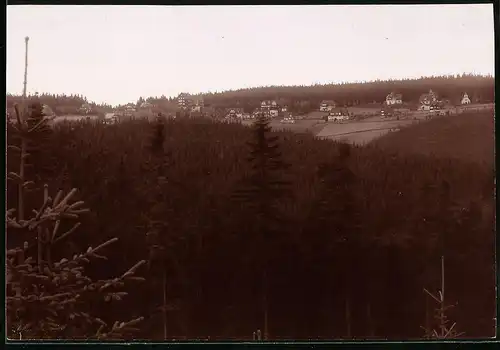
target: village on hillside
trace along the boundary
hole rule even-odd
[[[286,104],[281,104],[274,100],[263,100],[259,107],[250,112],[241,107],[220,108],[205,105],[203,97],[182,93],[176,98],[177,106],[177,111],[165,116],[174,118],[179,117],[208,117],[229,122],[240,122],[254,119],[258,116],[262,115],[285,124],[294,124],[296,120],[309,119],[316,119],[328,122],[346,122],[350,120],[358,120],[369,117],[393,118],[412,117],[431,117],[437,115],[455,114],[480,105],[479,101],[472,102],[466,91],[461,97],[459,105],[453,104],[448,100],[439,98],[435,91],[431,90],[421,95],[418,102],[406,102],[400,93],[390,92],[384,102],[374,102],[370,104],[349,106],[340,105],[333,100],[324,100],[312,111],[306,114],[293,114]],[[122,118],[139,117],[155,117],[155,105],[146,101],[138,106],[131,103],[105,115],[107,120],[117,121]]]
[[[193,95],[181,92],[176,98],[157,97],[141,98],[136,102],[114,107],[87,102],[85,98],[73,95],[72,108],[53,107],[47,103],[43,103],[43,113],[50,117],[53,125],[62,121],[89,120],[110,125],[132,119],[143,119],[154,120],[158,118],[174,119],[179,118],[203,118],[226,123],[235,123],[251,126],[258,116],[265,116],[273,129],[287,129],[291,131],[311,133],[317,138],[343,141],[360,144],[365,144],[389,132],[397,131],[416,122],[427,120],[438,116],[455,115],[469,111],[492,110],[495,104],[483,102],[475,93],[473,98],[465,91],[460,95],[452,96],[452,99],[440,97],[434,89],[421,93],[417,100],[415,94],[406,101],[402,93],[395,91],[389,92],[383,101],[375,101],[362,103],[357,99],[346,104],[346,95],[337,98],[323,99],[319,103],[305,96],[298,103],[306,104],[307,108],[299,110],[295,101],[295,108],[291,108],[293,101],[283,98],[265,99],[255,108],[250,103],[242,104],[240,100],[229,100],[222,103],[211,100],[208,104],[204,95]],[[8,121],[14,122],[15,114],[7,108]],[[84,103],[74,105],[80,99]]]
[[[318,119],[330,122],[339,122],[353,120],[358,120],[369,117],[395,118],[404,117],[420,116],[431,117],[435,115],[455,114],[481,105],[478,100],[474,105],[466,92],[461,96],[459,105],[453,104],[448,100],[439,98],[435,91],[431,90],[421,95],[418,103],[404,102],[401,94],[392,92],[388,94],[385,101],[362,105],[347,106],[338,104],[335,100],[323,100],[314,111],[304,114],[293,114],[286,104],[280,104],[275,100],[262,100],[260,106],[249,113],[240,107],[226,108],[219,114],[214,113],[214,108],[204,106],[203,98],[193,98],[188,94],[182,93],[177,98],[179,110],[190,116],[198,116],[217,117],[224,120],[235,122],[254,119],[259,115],[263,115],[271,119],[278,120],[282,123],[293,123],[297,120],[308,119]]]

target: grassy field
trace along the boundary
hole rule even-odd
[[[286,130],[298,133],[310,133],[315,135],[323,129],[327,125],[323,121],[313,120],[309,120],[306,119],[302,120],[296,120],[294,124],[290,124],[282,123],[278,120],[271,120],[270,126],[275,130]],[[248,126],[252,125],[253,121],[252,120],[242,121],[242,124]]]
[[[62,116],[56,116],[51,122],[52,124],[65,121],[72,121],[74,122],[88,119],[91,120],[95,120],[99,119],[99,117],[94,115],[64,115]]]
[[[360,121],[352,121],[344,123],[335,123],[331,122],[327,123],[319,120],[309,120],[311,119],[298,120],[293,124],[289,124],[281,123],[277,120],[272,121],[270,125],[275,130],[286,130],[298,133],[310,133],[320,138],[325,139],[347,142],[360,145],[365,144],[387,133],[392,129],[398,129],[412,124],[416,120],[396,120],[382,119],[379,117],[373,117]],[[248,126],[252,124],[251,120],[242,123]]]
[[[271,123],[271,127],[275,130],[287,130],[299,133],[310,133],[320,138],[351,143],[361,145],[372,142],[381,137],[389,134],[391,130],[403,128],[411,125],[417,122],[428,121],[428,117],[437,118],[443,118],[443,116],[438,116],[438,112],[434,111],[412,111],[408,117],[398,120],[395,118],[383,118],[379,116],[369,116],[360,121],[352,121],[345,123],[326,123],[321,120],[328,112],[315,111],[308,114],[305,119],[298,120],[293,124],[284,124],[275,119]],[[452,118],[458,118],[457,121],[463,120],[461,115],[479,114],[491,114],[494,107],[492,104],[463,106],[452,109],[445,109],[440,112],[444,113],[449,112]],[[251,125],[253,121],[244,121],[243,125]]]
[[[346,134],[342,134],[328,137],[326,137],[327,139],[359,145],[363,145],[367,143],[388,133],[389,133],[389,129],[375,129],[377,130],[372,130],[356,132]]]
[[[372,142],[381,137],[389,134],[391,130],[404,128],[417,122],[428,121],[428,117],[434,115],[434,118],[443,119],[443,116],[437,116],[437,112],[419,111],[414,111],[409,117],[398,120],[394,118],[383,118],[376,116],[366,118],[361,121],[351,121],[347,123],[323,123],[322,121],[311,119],[300,120],[293,124],[282,124],[277,121],[272,123],[273,129],[284,129],[296,132],[308,132],[320,138],[346,142],[361,145]],[[467,106],[471,111],[466,111],[463,106],[455,110],[449,110],[452,115],[436,125],[442,125],[442,129],[448,130],[453,134],[457,127],[463,131],[468,129],[467,123],[462,126],[463,120],[473,124],[471,131],[474,133],[489,132],[492,136],[493,124],[488,126],[483,124],[485,116],[492,115],[491,109],[492,105]],[[481,115],[479,124],[469,118],[470,115]],[[467,152],[477,153],[474,149],[482,146],[466,146]],[[393,136],[396,138],[400,137],[405,138],[404,133],[403,136]],[[488,145],[485,148],[494,149]],[[452,155],[453,151],[445,154]],[[442,110],[445,114],[448,110]],[[451,124],[446,120],[452,120]],[[431,144],[437,141],[429,141]],[[319,115],[324,112],[317,112]],[[434,121],[430,126],[435,125]],[[448,149],[444,146],[443,150]],[[425,131],[427,127],[423,127]]]
[[[396,133],[392,133],[374,141],[373,144],[385,150],[396,150],[410,154],[433,154],[441,157],[458,158],[475,162],[484,162],[492,165],[494,161],[494,117],[491,111],[483,112],[471,112],[453,116],[441,117],[402,130]]]
[[[352,143],[361,144],[367,143],[385,134],[390,132],[391,129],[398,129],[410,125],[415,122],[412,120],[369,120],[371,121],[366,121],[343,123],[328,123],[320,132],[316,134],[317,137],[335,140],[340,140]]]

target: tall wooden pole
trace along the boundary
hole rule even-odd
[[[21,153],[19,173],[20,179],[20,183],[18,186],[18,220],[24,220],[24,192],[25,170],[26,140],[23,136],[21,139]],[[22,112],[18,114],[21,122],[22,122],[27,109],[25,105],[27,82],[27,77],[28,55],[28,45],[29,37],[25,37],[25,62],[24,83],[22,101]]]
[[[27,35],[25,38],[25,63],[24,78],[23,95],[23,99],[27,98],[26,97],[27,85],[27,78],[28,60],[28,44],[29,38]]]

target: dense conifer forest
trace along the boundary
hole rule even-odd
[[[257,330],[264,339],[397,339],[420,338],[427,334],[422,328],[440,329],[434,315],[437,304],[423,289],[435,294],[441,287],[443,256],[445,269],[445,303],[455,307],[445,311],[449,321],[464,337],[488,337],[494,334],[495,298],[494,249],[494,175],[492,162],[476,162],[459,147],[453,157],[428,149],[411,153],[397,140],[387,140],[361,147],[315,139],[312,135],[271,132],[265,118],[258,119],[252,128],[197,119],[133,120],[112,125],[90,122],[64,123],[47,128],[39,104],[33,104],[27,114],[31,117],[8,125],[7,194],[8,222],[8,335],[13,338],[186,339],[250,339]],[[268,96],[315,101],[337,94],[347,101],[383,100],[388,91],[396,90],[411,98],[430,88],[455,96],[465,90],[492,101],[492,78],[466,76],[398,82],[378,82],[360,86],[268,88],[205,96],[209,104],[255,103]],[[425,131],[408,131],[406,142],[414,142],[409,132],[440,132],[438,122],[419,125]],[[484,120],[492,115],[463,115],[459,117]],[[468,133],[462,129],[459,142],[468,143]],[[485,137],[473,136],[470,142],[491,142]],[[449,117],[442,117],[440,123],[453,123]],[[479,153],[485,148],[471,147]]]
[[[390,80],[368,82],[335,84],[320,84],[312,86],[274,86],[235,90],[218,93],[204,94],[205,104],[226,107],[242,107],[248,112],[259,106],[262,100],[276,99],[279,105],[287,105],[292,112],[301,113],[306,113],[317,109],[322,100],[334,100],[341,106],[360,106],[374,103],[381,104],[389,93],[393,92],[402,94],[403,102],[411,104],[416,104],[422,94],[427,92],[431,89],[436,92],[441,99],[448,100],[452,103],[459,104],[463,93],[467,92],[474,102],[489,103],[494,101],[494,78],[490,76],[485,76],[469,74],[449,76],[424,77],[416,79]]]

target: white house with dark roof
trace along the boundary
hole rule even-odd
[[[349,118],[349,113],[347,109],[345,108],[335,108],[331,110],[330,110],[328,115],[327,118],[328,121],[337,121],[348,120]]]
[[[178,106],[181,109],[187,109],[191,107],[193,103],[193,98],[190,94],[186,93],[180,93],[177,98]]]
[[[243,108],[231,108],[226,110],[227,114],[226,113],[226,118],[237,118],[242,119],[244,112]]]
[[[192,99],[191,107],[191,111],[194,112],[199,112],[201,113],[204,107],[204,102],[203,97],[198,97],[200,98],[196,98]]]
[[[277,102],[274,100],[263,100],[265,101],[261,101],[261,108],[264,109],[269,109],[273,107],[278,107]]]
[[[89,103],[85,103],[79,108],[79,112],[85,114],[90,114],[88,113],[92,112],[92,108],[90,104]]]
[[[464,93],[464,94],[461,100],[461,104],[463,105],[467,104],[471,104],[471,101],[467,93]]]
[[[420,104],[425,105],[432,105],[438,102],[437,95],[431,90],[428,91],[430,92],[421,95],[419,100]]]
[[[392,92],[386,96],[386,104],[389,105],[393,105],[402,104],[402,95],[397,93]]]
[[[320,104],[319,110],[325,112],[327,112],[332,110],[336,108],[336,102],[332,100],[323,100]]]

